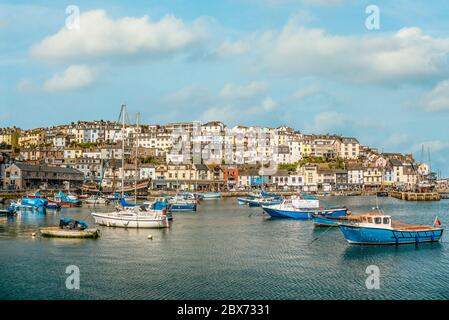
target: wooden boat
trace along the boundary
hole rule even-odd
[[[63,228],[59,227],[46,227],[39,230],[41,236],[46,237],[69,238],[98,238],[100,235],[100,231],[96,228],[90,228],[82,230],[70,229]]]
[[[348,218],[347,221],[340,223],[339,227],[345,238],[350,244],[369,245],[375,244],[382,245],[417,244],[427,242],[436,242],[440,241],[444,231],[438,218],[436,218],[433,226],[427,225],[411,224],[394,221],[392,221],[391,216],[385,215],[381,213],[369,213]]]

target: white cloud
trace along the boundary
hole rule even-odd
[[[434,89],[424,97],[424,106],[425,110],[430,111],[434,111],[449,110],[449,80],[444,80],[436,85]]]
[[[43,86],[43,90],[47,92],[55,92],[71,90],[80,88],[85,87],[93,83],[97,76],[97,72],[88,67],[84,65],[72,65],[67,68],[62,74],[57,74],[52,77],[44,82]]]
[[[191,45],[200,38],[200,31],[194,26],[186,26],[183,21],[171,15],[166,16],[157,22],[151,21],[147,15],[140,18],[126,17],[115,20],[111,18],[102,9],[84,12],[80,17],[80,28],[76,29],[61,28],[57,33],[44,39],[32,47],[30,52],[33,57],[48,61],[80,60],[94,58],[101,58],[109,56],[152,56],[175,52]]]
[[[265,110],[267,112],[273,111],[277,106],[278,105],[276,101],[275,101],[270,97],[266,97],[262,102],[261,107],[262,105],[263,110]]]
[[[258,44],[253,51],[257,54],[261,53],[260,59],[256,59],[258,68],[282,76],[319,76],[342,79],[360,83],[388,83],[421,82],[439,79],[449,72],[449,63],[447,57],[449,53],[449,38],[434,38],[425,34],[418,28],[404,28],[393,34],[388,33],[371,35],[355,36],[343,36],[329,34],[323,30],[306,28],[301,25],[295,16],[277,33],[264,33],[259,38]]]
[[[216,52],[218,56],[223,57],[227,56],[244,54],[250,50],[250,43],[246,41],[241,40],[233,42],[231,41],[226,41],[220,45]]]
[[[398,147],[406,145],[409,145],[410,141],[410,138],[408,134],[403,133],[401,134],[395,134],[388,137],[384,142],[385,146],[390,147]]]
[[[305,97],[319,93],[321,90],[320,86],[315,84],[311,84],[304,87],[300,88],[291,94],[287,99],[287,100],[294,101],[298,101],[304,99]]]
[[[238,85],[229,83],[224,86],[220,92],[219,97],[226,99],[239,99],[250,98],[262,93],[266,92],[269,87],[269,83],[265,81],[254,81],[247,85]]]
[[[306,126],[307,131],[323,133],[328,132],[334,132],[338,129],[343,128],[347,125],[347,120],[345,116],[341,113],[333,111],[326,111],[320,113],[316,115],[311,125]]]
[[[174,105],[184,105],[189,106],[206,103],[212,99],[213,99],[212,95],[209,91],[202,87],[194,85],[182,88],[175,92],[162,98],[162,102]]]

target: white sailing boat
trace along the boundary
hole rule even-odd
[[[136,205],[137,206],[129,207],[117,206],[115,211],[106,213],[94,212],[92,214],[96,224],[115,227],[132,228],[164,228],[169,227],[168,219],[165,208],[161,210],[148,209],[148,207]],[[125,165],[124,156],[125,143],[124,139],[125,133],[125,120],[126,106],[122,105],[121,111],[120,115],[122,119],[122,175],[121,185],[122,189],[121,196],[124,197],[124,169]]]

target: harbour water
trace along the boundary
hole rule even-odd
[[[203,201],[195,213],[174,213],[174,221],[169,229],[155,230],[116,229],[101,226],[102,236],[97,240],[43,239],[30,237],[40,226],[49,226],[57,224],[61,216],[84,220],[93,225],[89,207],[63,209],[59,212],[47,211],[47,214],[24,213],[12,218],[0,218],[0,299],[449,299],[449,244],[447,233],[440,243],[399,246],[351,246],[346,242],[338,229],[315,228],[310,221],[270,220],[263,216],[261,209],[238,205],[235,198],[214,201]],[[449,223],[449,200],[434,202],[407,202],[391,198],[379,198],[379,205],[396,219],[406,222],[432,224],[437,214],[445,227]],[[375,197],[333,197],[325,200],[348,206],[354,214],[368,211],[376,204]],[[67,290],[65,268],[74,264],[80,268],[80,290]],[[369,290],[365,284],[367,278],[366,267],[376,265],[380,272],[380,288]],[[151,233],[153,240],[147,238]]]

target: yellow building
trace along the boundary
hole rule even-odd
[[[18,139],[18,143],[20,147],[29,146],[35,146],[44,145],[46,142],[46,135],[44,130],[36,129],[38,130],[34,130],[23,132],[22,133]]]
[[[300,147],[300,152],[302,157],[310,157],[312,151],[311,150],[311,144],[307,142],[301,142]]]
[[[15,147],[19,146],[18,145],[19,137],[19,132],[17,129],[11,128],[7,128],[3,129],[0,129],[0,144],[12,145],[10,146]]]

